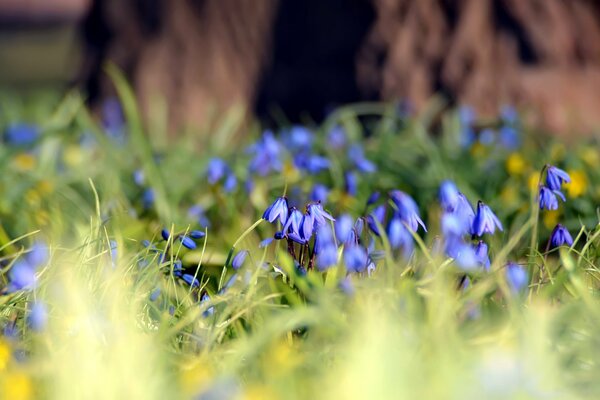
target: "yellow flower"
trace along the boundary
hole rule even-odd
[[[22,153],[15,156],[13,160],[13,164],[16,169],[22,172],[27,172],[33,170],[36,164],[36,160],[34,156],[30,154],[26,153]]]
[[[79,146],[74,145],[70,145],[64,150],[63,157],[65,164],[71,167],[75,167],[83,162],[85,158],[83,152]]]
[[[552,229],[558,224],[560,215],[560,211],[558,210],[545,210],[547,211],[543,211],[543,223],[546,228],[551,229]]]
[[[537,171],[531,173],[528,180],[528,185],[531,191],[533,191],[537,190],[539,182],[540,177],[540,173]]]
[[[526,163],[524,158],[522,157],[520,153],[515,152],[510,154],[506,161],[506,168],[507,172],[511,175],[518,175],[523,173],[526,167]]]
[[[598,167],[600,164],[600,155],[598,151],[595,147],[589,147],[582,151],[581,156],[582,160],[592,167]]]
[[[3,378],[3,383],[1,392],[5,397],[3,398],[14,400],[27,400],[33,398],[33,386],[30,377],[22,371],[13,371],[12,372],[4,374]]]
[[[11,358],[11,349],[9,343],[5,340],[1,338],[0,339],[0,371],[4,370],[7,366]]]
[[[564,184],[567,190],[568,196],[573,198],[578,197],[585,193],[588,186],[588,182],[587,177],[583,171],[579,170],[571,170],[567,171],[571,178],[571,182]]]

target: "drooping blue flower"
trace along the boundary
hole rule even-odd
[[[26,260],[31,264],[38,267],[44,264],[48,261],[49,254],[48,253],[48,248],[46,244],[42,241],[35,241],[32,245],[29,251],[26,255]]]
[[[278,218],[282,225],[287,221],[289,211],[286,197],[279,197],[267,208],[263,214],[262,218],[272,223]]]
[[[294,125],[282,135],[284,143],[292,150],[306,150],[311,148],[313,140],[314,135],[307,127],[300,125]]]
[[[477,212],[473,220],[471,231],[473,235],[481,237],[485,233],[493,234],[497,227],[501,232],[503,229],[502,225],[497,217],[488,206],[481,201],[478,201]]]
[[[520,137],[518,132],[516,128],[512,126],[503,126],[499,132],[500,144],[505,148],[509,150],[516,150],[520,145]]]
[[[570,176],[563,170],[558,168],[554,166],[548,165],[546,172],[546,183],[547,187],[553,191],[560,191],[562,183],[567,183],[571,182]]]
[[[223,189],[225,193],[230,193],[234,191],[237,187],[237,178],[233,173],[229,173],[226,178],[223,184]]]
[[[367,159],[364,155],[364,151],[361,145],[357,144],[352,144],[348,150],[348,157],[354,164],[356,168],[360,171],[364,173],[374,173],[377,169],[374,163]]]
[[[520,292],[525,289],[528,285],[528,275],[525,269],[521,266],[513,262],[511,262],[506,266],[505,270],[505,274],[508,284],[512,291],[516,293]]]
[[[551,248],[556,248],[564,245],[571,246],[573,245],[573,239],[571,235],[567,229],[561,224],[557,224],[553,230],[551,234],[550,241]]]
[[[385,205],[381,204],[374,209],[371,214],[366,217],[366,221],[369,228],[375,235],[380,236],[379,228],[377,223],[382,226],[384,225],[385,217],[387,209]]]
[[[454,259],[457,265],[462,269],[466,271],[473,271],[477,267],[478,263],[478,258],[473,248],[469,245],[461,242],[455,249],[455,255]]]
[[[358,191],[358,180],[356,174],[352,171],[347,171],[344,176],[345,176],[345,192],[352,196],[356,196],[356,195]]]
[[[320,202],[323,204],[327,203],[327,201],[329,194],[329,190],[325,185],[316,183],[318,184],[314,185],[310,195],[310,200],[313,201]]]
[[[219,158],[212,158],[208,164],[207,171],[207,175],[209,184],[214,185],[219,181],[226,175],[229,170],[228,166],[223,159]]]
[[[282,170],[281,153],[281,145],[276,139],[271,131],[268,130],[263,133],[262,138],[248,149],[249,153],[254,154],[249,166],[250,171],[257,173],[261,176],[265,176],[271,172],[278,172]]]
[[[189,232],[189,236],[194,239],[200,239],[204,237],[205,236],[205,232],[203,231],[197,230],[193,230]]]
[[[335,244],[332,232],[330,227],[326,225],[322,225],[317,230],[315,248],[315,254],[317,254],[317,267],[319,271],[324,271],[337,264],[337,247]]]
[[[457,208],[459,204],[460,199],[459,197],[460,193],[457,188],[455,184],[451,181],[445,179],[440,186],[439,193],[439,198],[442,209],[446,212],[454,212]]]
[[[30,328],[34,331],[38,332],[43,331],[47,324],[48,320],[48,312],[46,304],[37,300],[31,307],[29,314],[27,318],[27,323]]]
[[[312,174],[316,174],[322,171],[326,170],[330,167],[330,163],[329,159],[323,156],[311,154],[312,153],[303,152],[295,155],[294,158],[294,165],[298,168],[306,171]]]
[[[24,260],[19,260],[14,263],[9,272],[9,277],[10,281],[8,287],[8,291],[12,293],[19,290],[28,289],[34,289],[37,283],[36,271],[36,267],[30,263]]]
[[[459,237],[465,234],[464,225],[458,216],[454,213],[449,213],[447,212],[442,215],[441,220],[441,229],[444,236],[449,237],[454,236]]]
[[[164,228],[161,231],[161,238],[162,236],[163,240],[168,241],[170,237],[170,233],[168,229]]]
[[[245,261],[247,256],[250,253],[246,250],[240,250],[234,257],[231,263],[231,265],[235,271],[242,267]]]
[[[468,232],[471,228],[473,220],[475,216],[475,213],[471,204],[467,198],[461,193],[459,193],[457,209],[454,212],[465,227],[465,231]]]
[[[390,221],[388,225],[387,233],[389,242],[391,247],[395,249],[402,247],[405,255],[407,256],[412,253],[414,245],[413,238],[411,234],[405,226],[399,216],[394,216]]]
[[[367,200],[367,206],[373,205],[374,204],[379,200],[380,196],[380,192],[376,191],[372,193]]]
[[[300,235],[303,217],[303,213],[296,208],[295,206],[290,209],[289,215],[286,222],[283,227],[284,234],[291,234],[289,233],[295,234],[293,233]]]
[[[367,267],[368,259],[368,255],[366,250],[361,246],[351,246],[344,249],[344,261],[346,268],[348,272],[353,272],[360,273],[365,271]]]
[[[564,203],[565,197],[561,192],[557,190],[551,190],[545,186],[541,186],[539,196],[539,205],[540,209],[554,210],[558,209],[558,205],[559,206],[557,197],[561,198]]]
[[[31,144],[37,140],[40,133],[38,126],[32,124],[24,123],[12,123],[6,127],[4,134],[4,139],[8,144],[16,146],[26,146]]]
[[[354,295],[355,291],[355,289],[351,279],[350,276],[347,276],[341,280],[340,281],[338,285],[338,286],[342,292],[349,296],[350,296]]]
[[[180,238],[179,238],[183,246],[187,248],[192,250],[196,248],[197,246],[196,244],[190,237],[186,236],[180,236]]]
[[[151,188],[147,188],[142,194],[142,206],[146,209],[150,209],[154,203],[155,199],[155,193],[153,189]]]
[[[354,222],[353,218],[348,214],[342,214],[336,219],[335,226],[336,237],[338,241],[344,243],[349,239],[350,233],[353,230]]]
[[[273,242],[274,238],[270,237],[263,240],[259,243],[259,248],[264,248],[271,244]]]
[[[317,203],[310,203],[307,207],[307,213],[313,217],[315,226],[319,226],[325,224],[327,220],[332,221],[336,220],[327,212],[323,209],[321,203],[315,202]]]
[[[489,271],[490,265],[490,261],[488,253],[488,247],[486,243],[480,240],[475,246],[474,244],[474,249],[475,255],[479,264],[487,271]]]
[[[187,284],[193,287],[199,287],[200,285],[199,280],[192,275],[190,274],[183,274],[181,277]]]
[[[411,230],[415,232],[418,230],[419,224],[426,232],[427,230],[425,224],[420,218],[417,204],[409,195],[399,190],[394,190],[390,193],[390,197],[398,209],[399,215],[402,221],[406,223]]]

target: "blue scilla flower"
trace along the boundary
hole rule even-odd
[[[189,232],[189,236],[193,239],[200,239],[204,237],[206,235],[204,231],[197,230],[193,230]]]
[[[142,193],[142,207],[143,205],[144,209],[148,209],[151,208],[154,203],[155,199],[155,193],[153,189],[149,188]]]
[[[282,225],[286,223],[288,216],[289,211],[286,197],[279,197],[267,208],[263,214],[262,218],[272,223],[278,218]]]
[[[259,243],[259,248],[264,248],[266,247],[272,243],[274,239],[273,237],[270,237],[263,240]]]
[[[327,203],[327,201],[329,194],[329,190],[325,185],[316,183],[318,184],[314,185],[310,195],[310,200],[313,201],[320,202],[323,204]]]
[[[229,170],[228,166],[224,160],[220,158],[212,158],[209,162],[207,168],[207,172],[208,182],[212,185],[216,184],[219,181],[226,175]]]
[[[46,304],[40,301],[36,301],[31,307],[29,314],[27,318],[27,323],[30,328],[34,331],[38,332],[43,331],[47,324],[48,320],[48,312]]]
[[[312,132],[306,127],[301,125],[294,125],[287,131],[282,135],[284,143],[292,150],[304,150],[309,149],[312,145],[314,136]]]
[[[380,196],[380,192],[376,191],[372,193],[367,200],[367,206],[373,205],[374,204],[379,200]]]
[[[331,148],[335,149],[339,149],[343,147],[346,143],[346,134],[343,128],[339,126],[334,126],[331,130],[327,136],[327,142]]]
[[[361,246],[357,245],[355,246],[351,246],[344,249],[344,261],[346,268],[348,272],[353,272],[360,273],[365,271],[367,267],[368,259],[368,254],[365,248]]]
[[[363,147],[358,144],[352,144],[348,150],[348,157],[354,164],[356,168],[360,171],[364,173],[374,173],[377,169],[374,163],[369,160],[365,158],[364,153]]]
[[[16,146],[26,146],[31,144],[35,142],[40,134],[39,129],[36,125],[24,123],[14,123],[7,126],[4,135],[4,139],[8,144]]]
[[[488,253],[488,247],[486,243],[480,240],[477,244],[474,245],[474,252],[477,259],[477,262],[487,271],[489,270],[490,266],[490,261]]]
[[[317,267],[320,271],[324,271],[337,264],[337,247],[334,241],[330,226],[324,225],[317,229],[315,248],[314,250],[317,255]]]
[[[356,174],[352,171],[347,171],[345,174],[345,192],[352,196],[356,196],[356,195],[358,191],[358,179]]]
[[[501,145],[505,148],[509,150],[516,150],[520,145],[520,137],[519,133],[515,127],[511,126],[503,126],[499,132],[499,141]]]
[[[29,251],[26,255],[26,260],[31,264],[38,267],[44,264],[48,261],[49,254],[47,245],[42,241],[35,241],[32,245]]]
[[[138,169],[133,172],[133,177],[135,184],[139,186],[143,186],[145,183],[145,174],[143,170],[142,169]]]
[[[182,274],[181,277],[187,284],[193,287],[198,287],[201,285],[200,284],[199,280],[192,275],[190,274]]]
[[[455,254],[454,260],[457,265],[462,269],[466,271],[472,271],[476,269],[479,264],[477,255],[471,245],[461,242],[456,245],[454,250]]]
[[[457,208],[459,204],[460,199],[459,197],[460,193],[457,188],[455,184],[451,181],[445,179],[440,186],[439,191],[439,199],[442,209],[447,212],[454,212]]]
[[[467,198],[461,193],[459,193],[458,198],[458,202],[456,210],[454,212],[461,221],[466,227],[466,231],[470,230],[473,220],[475,216],[475,213],[471,204]]]
[[[452,237],[454,236],[459,237],[465,234],[464,225],[457,214],[447,212],[442,215],[441,220],[441,229],[444,236],[448,237]]]
[[[250,171],[257,173],[262,176],[265,176],[271,172],[279,172],[282,168],[281,156],[282,150],[280,143],[277,141],[272,132],[267,130],[263,133],[262,138],[249,148],[249,153],[254,155],[249,165]]]
[[[249,253],[247,250],[240,250],[234,257],[231,263],[231,265],[235,271],[242,267]]]
[[[380,236],[380,232],[379,229],[378,224],[383,226],[387,210],[386,206],[383,203],[374,209],[371,214],[366,217],[366,221],[369,228],[375,235]],[[357,231],[360,234],[361,233]]]
[[[557,224],[553,230],[551,234],[550,241],[551,248],[556,248],[564,245],[571,246],[573,245],[573,239],[571,235],[567,229],[561,224]]]
[[[191,250],[196,249],[197,246],[193,239],[187,236],[180,236],[180,238],[179,238],[183,246]]]
[[[509,286],[512,291],[516,293],[520,292],[526,288],[528,284],[528,275],[525,269],[521,266],[513,262],[511,262],[506,266],[505,271],[505,275]]]
[[[350,276],[347,276],[341,280],[340,281],[338,285],[339,289],[345,294],[348,296],[350,296],[354,295],[355,291],[355,289]]]
[[[303,213],[296,208],[297,207],[292,207],[289,212],[289,215],[286,222],[283,227],[283,233],[285,234],[294,233],[299,235],[301,231],[303,217]]]
[[[567,183],[571,182],[570,176],[563,170],[558,168],[554,166],[548,165],[546,172],[546,183],[547,187],[553,191],[560,191],[562,183]]]
[[[558,205],[559,206],[557,197],[565,201],[565,197],[560,191],[556,190],[552,190],[544,186],[541,186],[539,196],[539,205],[540,209],[554,210],[558,209]]]
[[[502,225],[497,217],[489,207],[481,201],[479,201],[477,207],[477,211],[475,216],[473,220],[471,231],[472,235],[481,237],[485,233],[493,234],[497,227],[501,232],[503,229]]]
[[[494,130],[490,128],[486,128],[481,131],[479,135],[479,141],[482,145],[489,146],[493,144],[495,140],[496,136],[496,134]]]
[[[24,260],[19,260],[13,264],[9,272],[9,277],[10,281],[8,287],[8,291],[12,293],[19,290],[28,289],[34,289],[37,283],[36,271],[36,267],[30,263]]]
[[[204,208],[200,205],[192,205],[188,210],[187,214],[189,218],[196,220],[198,224],[202,227],[210,227],[210,222],[206,215]]]
[[[306,161],[305,170],[312,174],[315,174],[325,170],[329,169],[331,164],[329,159],[326,157],[318,155],[310,155]]]
[[[161,236],[163,240],[168,241],[170,237],[170,233],[168,229],[164,228],[161,231]]]
[[[426,232],[427,230],[425,224],[420,218],[417,204],[409,195],[399,190],[394,190],[389,194],[392,200],[398,209],[399,215],[402,221],[406,223],[411,230],[415,232],[418,230],[419,224]]]
[[[149,299],[150,301],[154,301],[159,297],[161,293],[161,289],[159,288],[155,288],[150,294]]]
[[[327,220],[332,221],[336,220],[327,212],[323,209],[321,204],[317,202],[318,203],[310,203],[307,207],[307,213],[311,215],[314,219],[315,226],[320,226],[325,224]]]
[[[336,220],[335,225],[335,229],[336,237],[341,243],[345,242],[349,239],[351,231],[353,230],[354,222],[353,218],[348,214],[341,214]]]
[[[208,293],[207,294],[206,292],[202,294],[200,302],[200,305],[210,304],[211,299]],[[204,318],[208,318],[210,316],[214,314],[215,310],[214,306],[210,306],[202,314]]]
[[[412,253],[414,246],[413,238],[411,234],[405,226],[399,216],[394,216],[390,221],[388,225],[387,232],[389,242],[391,247],[395,249],[402,247],[404,254],[408,255]]]

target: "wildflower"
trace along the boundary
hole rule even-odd
[[[386,211],[386,206],[382,204],[375,208],[371,214],[367,216],[366,221],[369,228],[374,234],[378,236],[380,235],[379,228],[377,223],[382,226],[384,223]]]
[[[503,230],[502,224],[490,208],[481,201],[478,201],[477,212],[473,220],[471,231],[473,235],[481,237],[485,233],[494,234],[496,227],[501,231]]]
[[[346,136],[345,132],[343,128],[339,126],[335,126],[329,133],[327,137],[327,141],[330,146],[334,149],[339,149],[345,145],[346,141]]]
[[[347,276],[341,280],[338,285],[338,286],[342,292],[349,296],[353,295],[355,291],[354,286],[350,277],[351,276]]]
[[[192,250],[196,248],[196,244],[190,237],[184,236],[180,236],[180,240],[183,246],[187,248]]]
[[[259,243],[259,248],[264,248],[271,244],[273,242],[274,238],[270,237],[263,240]]]
[[[234,270],[239,270],[237,269],[241,268],[244,263],[246,258],[249,253],[247,250],[240,250],[234,257],[231,263],[231,267],[232,266]]]
[[[326,219],[330,221],[336,221],[330,214],[323,210],[321,204],[317,202],[318,203],[312,203],[307,206],[307,211],[314,219],[315,224],[318,226],[322,225],[326,223]]]
[[[510,288],[514,292],[518,293],[525,289],[528,283],[528,277],[527,273],[524,268],[517,264],[512,262],[506,266],[505,275]]]
[[[133,172],[133,178],[135,183],[139,186],[143,186],[145,182],[145,175],[143,170],[142,169],[138,169]]]
[[[470,245],[460,242],[455,248],[455,254],[454,258],[457,265],[462,269],[466,271],[472,271],[476,267],[478,263],[478,259],[474,250]]]
[[[272,132],[267,130],[263,134],[262,138],[249,148],[249,152],[254,154],[254,158],[251,161],[249,167],[250,171],[255,172],[262,176],[265,176],[272,171],[281,171],[282,167],[282,163],[280,159],[281,153],[281,145],[275,138]]]
[[[514,127],[510,126],[503,126],[499,132],[500,144],[505,148],[509,150],[514,150],[518,148],[520,144],[520,139],[518,131]]]
[[[329,159],[323,156],[307,154],[297,154],[294,158],[294,163],[299,169],[303,169],[312,174],[315,174],[327,169],[330,167],[330,163]]]
[[[237,179],[236,177],[233,173],[229,173],[226,178],[223,184],[223,189],[225,193],[230,193],[234,191],[237,187]]]
[[[189,218],[196,220],[198,224],[202,227],[210,227],[210,222],[206,216],[205,211],[203,207],[199,205],[192,205],[188,210],[187,214]]]
[[[286,145],[290,148],[294,150],[304,150],[308,149],[312,146],[313,138],[313,134],[309,129],[304,126],[300,125],[293,125],[283,136]]]
[[[47,324],[48,318],[48,314],[46,304],[38,301],[33,304],[31,308],[27,319],[27,323],[29,327],[33,330],[38,332],[43,330]]]
[[[569,196],[573,198],[578,197],[585,193],[587,189],[588,185],[588,181],[585,173],[579,169],[575,171],[570,171],[571,182],[565,185]]]
[[[490,260],[488,254],[488,247],[486,243],[480,240],[475,246],[474,244],[474,252],[478,262],[486,271],[489,270],[490,266]]]
[[[160,288],[155,288],[151,293],[149,297],[150,301],[154,301],[160,296],[161,292]]]
[[[345,189],[348,194],[355,197],[358,191],[358,182],[357,177],[355,173],[351,171],[349,171],[345,173]]]
[[[200,239],[204,237],[206,232],[197,230],[193,230],[189,232],[189,236],[193,239]]]
[[[224,177],[227,172],[229,168],[225,162],[225,161],[220,158],[213,158],[208,162],[207,172],[208,180],[209,184],[213,185],[219,181]]]
[[[573,239],[568,230],[561,224],[557,224],[553,230],[551,234],[550,240],[550,244],[552,248],[556,248],[565,245],[572,246],[573,242]]]
[[[493,144],[495,140],[495,132],[494,130],[490,128],[486,128],[481,131],[479,135],[479,141],[482,145],[489,146]]]
[[[29,145],[36,141],[40,133],[39,129],[36,125],[25,123],[13,123],[6,127],[4,134],[4,140],[9,144],[17,146],[24,146]]]
[[[214,314],[215,310],[214,306],[209,306],[202,314],[204,318],[206,318]],[[211,299],[208,293],[204,293],[201,297],[200,304],[201,305],[208,303],[210,304]]]
[[[368,259],[368,255],[366,250],[361,246],[352,246],[344,249],[344,260],[346,267],[349,272],[355,272],[357,273],[364,272],[367,266]]]
[[[346,242],[348,239],[353,228],[354,223],[353,219],[350,215],[346,214],[342,214],[342,215],[338,217],[335,223],[335,230],[337,239],[341,242]]]
[[[9,274],[10,282],[8,286],[8,291],[12,292],[24,289],[31,289],[35,287],[37,282],[36,271],[36,267],[30,263],[24,260],[20,260],[15,262],[10,270]]]
[[[570,176],[564,171],[556,167],[549,165],[546,172],[546,184],[548,188],[554,191],[560,191],[562,183],[567,183],[571,182]]]
[[[321,184],[315,184],[313,187],[310,197],[311,201],[321,202],[322,203],[326,203],[329,195],[329,190],[325,185]]]
[[[371,205],[375,203],[379,200],[380,196],[380,192],[376,191],[371,194],[367,200],[367,206]]]
[[[165,228],[164,227],[161,231],[161,237],[164,239],[162,240],[168,241],[170,237],[170,232]]]
[[[467,198],[461,193],[459,193],[457,207],[454,213],[457,217],[462,225],[465,232],[470,231],[475,215],[473,208]]]
[[[405,255],[412,253],[413,247],[413,239],[411,233],[408,231],[398,215],[395,215],[390,221],[388,225],[387,233],[389,242],[391,247],[395,249],[402,247]]]
[[[446,180],[440,185],[439,194],[439,199],[443,210],[447,212],[453,212],[457,209],[459,201],[459,197],[460,193],[452,181]]]
[[[448,237],[457,236],[462,236],[465,232],[464,225],[457,215],[453,213],[443,213],[441,220],[441,229],[443,234]]]
[[[183,274],[181,277],[183,280],[191,286],[194,287],[199,287],[200,285],[200,284],[197,278],[190,274]]]
[[[272,223],[278,218],[281,224],[285,224],[288,217],[288,206],[286,197],[280,197],[275,200],[275,202],[270,205],[265,211],[262,218]]]
[[[544,186],[541,186],[539,196],[539,205],[540,209],[554,210],[558,209],[558,203],[557,196],[561,198],[564,203],[565,197],[561,192],[557,190],[551,190]]]
[[[377,169],[374,163],[369,160],[365,158],[363,148],[357,144],[353,144],[348,151],[348,157],[354,164],[358,170],[364,173],[374,173]]]
[[[398,190],[395,190],[390,193],[390,197],[397,207],[400,218],[405,222],[412,231],[417,231],[419,224],[426,232],[427,230],[419,215],[418,207],[414,200],[410,196],[403,192]]]
[[[317,255],[317,267],[320,271],[324,271],[332,266],[336,265],[338,256],[337,253],[337,247],[334,242],[330,226],[324,225],[319,227],[317,231],[315,247],[315,252]]]
[[[510,175],[519,175],[524,172],[527,165],[525,160],[521,154],[517,152],[513,152],[507,157],[505,166],[507,171]]]
[[[142,193],[142,204],[145,210],[151,208],[155,200],[155,193],[153,189],[149,188]]]
[[[289,215],[286,222],[283,227],[284,234],[290,233],[294,233],[299,234],[300,232],[303,216],[302,212],[297,209],[296,207],[292,207],[289,211]]]

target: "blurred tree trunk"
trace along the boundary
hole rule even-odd
[[[186,124],[202,125],[215,115],[224,113],[234,106],[240,106],[247,110],[256,95],[256,83],[268,58],[272,21],[276,10],[277,0],[244,1],[236,0],[142,0],[134,1],[114,0],[106,7],[104,16],[111,36],[104,58],[115,61],[131,79],[143,107],[148,111],[149,103],[158,98],[166,98],[171,130]],[[105,88],[111,86],[105,82],[99,86]]]
[[[600,45],[600,1],[583,0],[373,0],[378,16],[358,59],[359,81],[364,91],[376,91],[383,99],[408,98],[418,108],[422,107],[431,95],[439,91],[459,103],[471,104],[482,114],[494,114],[502,104],[513,104],[531,109],[534,121],[558,132],[570,129],[585,131],[600,126]]]

